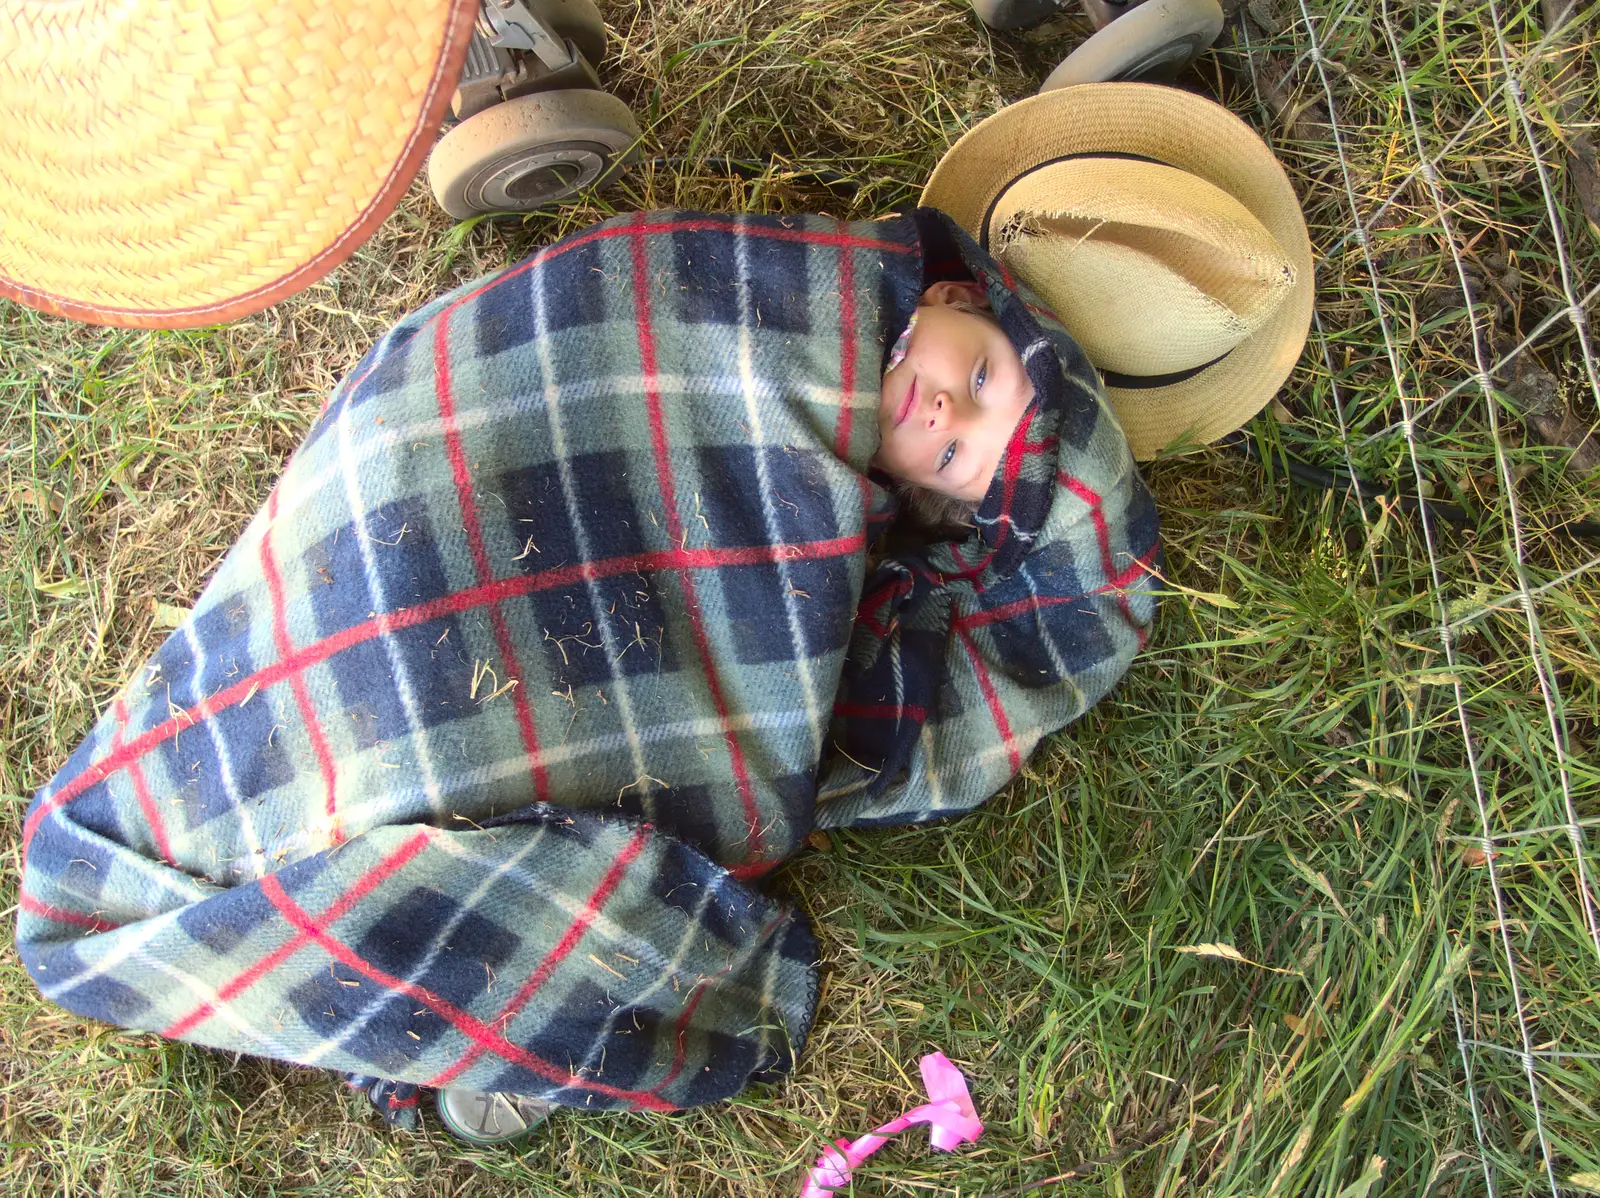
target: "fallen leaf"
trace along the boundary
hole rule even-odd
[[[188,618],[190,614],[189,610],[181,607],[152,600],[153,619],[156,626],[175,629],[181,627]]]
[[[55,581],[45,581],[35,572],[33,582],[36,589],[45,594],[55,598],[67,598],[79,596],[88,592],[88,586],[82,579],[68,578]]]
[[[1468,846],[1462,849],[1461,856],[1463,863],[1472,868],[1480,868],[1486,865],[1488,861],[1488,854],[1481,848],[1477,846]]]
[[[42,510],[47,509],[52,513],[59,515],[63,506],[62,501],[54,492],[25,484],[13,494],[18,503],[33,503]]]
[[[1283,1018],[1284,1022],[1294,1034],[1311,1039],[1317,1038],[1324,1034],[1321,1023],[1315,1012],[1308,1012],[1304,1017],[1292,1014],[1285,1014]]]

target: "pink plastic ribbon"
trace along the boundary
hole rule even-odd
[[[852,1142],[841,1139],[823,1153],[810,1171],[801,1198],[829,1198],[834,1190],[849,1184],[852,1171],[887,1142],[887,1138],[917,1124],[930,1124],[932,1148],[946,1152],[953,1151],[963,1143],[975,1142],[982,1133],[983,1125],[976,1115],[963,1075],[940,1051],[921,1057],[920,1069],[930,1102],[915,1108]]]

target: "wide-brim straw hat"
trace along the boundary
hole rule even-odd
[[[0,7],[0,293],[42,310],[98,323],[151,327],[184,327],[224,321],[254,312],[307,286],[348,257],[392,210],[425,160],[455,88],[479,5],[474,0],[22,0]]]
[[[942,158],[923,193],[922,203],[947,212],[1048,304],[1103,375],[1111,402],[1137,459],[1148,459],[1175,445],[1202,445],[1242,426],[1269,402],[1295,366],[1305,343],[1312,313],[1314,270],[1310,243],[1297,197],[1273,152],[1248,125],[1211,100],[1170,87],[1137,83],[1093,83],[1057,89],[1012,104],[970,129]]]

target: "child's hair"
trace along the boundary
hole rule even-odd
[[[867,560],[868,574],[872,573],[886,558],[921,549],[936,542],[963,539],[973,526],[977,505],[920,486],[896,479],[891,487],[900,504],[894,519],[869,549]]]
[[[896,479],[894,490],[901,503],[901,518],[919,531],[934,534],[959,534],[973,526],[975,513],[980,505],[902,480]]]
[[[958,311],[982,317],[998,325],[998,321],[993,312],[987,305],[981,305],[970,300],[958,299],[949,302],[946,306]]]

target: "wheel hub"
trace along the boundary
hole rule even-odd
[[[555,202],[590,185],[605,169],[607,148],[594,143],[570,142],[545,145],[501,160],[487,167],[470,188],[472,202],[481,210],[528,210]]]

